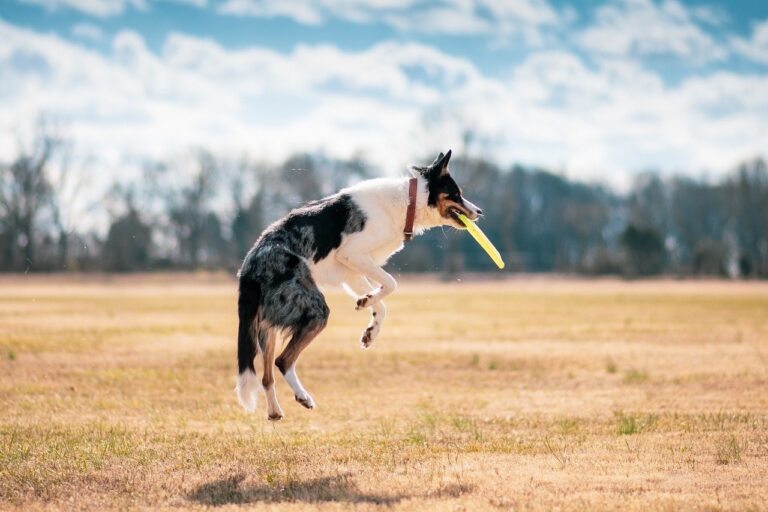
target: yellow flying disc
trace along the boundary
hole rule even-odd
[[[483,248],[499,269],[503,269],[505,265],[498,250],[494,246],[491,242],[476,224],[464,215],[457,212],[457,218],[466,226],[468,231],[480,246]]]

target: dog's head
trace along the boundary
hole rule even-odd
[[[445,224],[464,229],[466,228],[457,217],[457,213],[462,213],[470,219],[475,220],[482,214],[482,210],[462,196],[462,191],[449,172],[448,164],[451,156],[451,149],[446,154],[440,153],[436,159],[428,166],[411,166],[412,173],[422,176],[427,181],[428,195],[428,207],[437,209]]]

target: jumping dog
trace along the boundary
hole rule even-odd
[[[325,327],[330,310],[318,285],[342,285],[356,300],[356,309],[368,308],[372,311],[370,321],[361,338],[362,347],[369,347],[380,332],[387,311],[382,299],[394,291],[397,283],[382,267],[391,255],[399,251],[412,236],[433,227],[445,225],[465,229],[455,215],[462,213],[474,221],[483,211],[465,198],[447,168],[451,155],[450,149],[444,156],[442,152],[429,166],[410,166],[412,177],[372,179],[346,188],[333,195],[304,205],[266,228],[246,256],[238,273],[239,283],[238,313],[239,317],[238,348],[239,373],[236,390],[240,402],[248,412],[256,410],[259,385],[254,364],[258,352],[263,356],[263,375],[261,385],[266,395],[268,420],[280,420],[284,415],[276,396],[272,364],[278,368],[294,392],[296,401],[310,410],[316,406],[313,398],[303,387],[296,372],[296,363],[300,354]],[[289,341],[275,360],[276,337],[283,332]]]

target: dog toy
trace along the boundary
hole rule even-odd
[[[457,212],[456,216],[466,227],[468,231],[479,245],[483,248],[499,269],[503,269],[505,265],[498,250],[494,246],[492,243],[477,225],[463,214]]]

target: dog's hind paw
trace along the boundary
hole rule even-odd
[[[315,408],[315,404],[313,398],[308,394],[300,397],[299,395],[295,395],[295,400],[304,407],[311,410]]]

